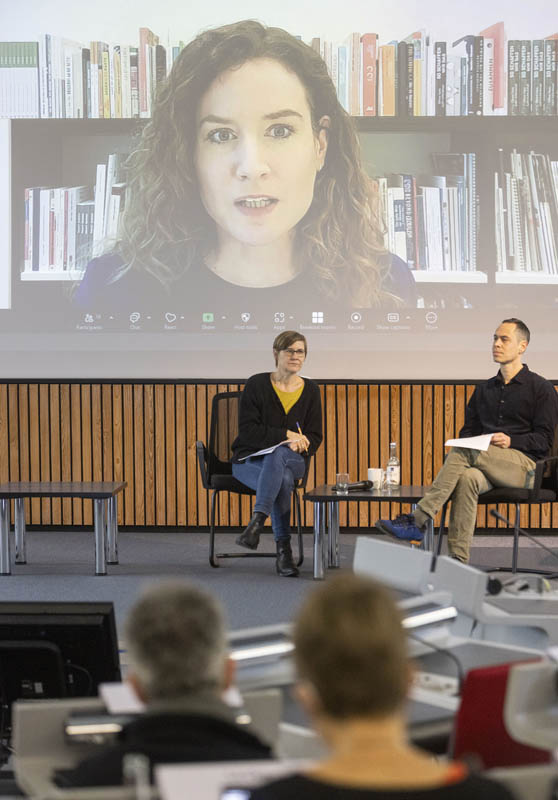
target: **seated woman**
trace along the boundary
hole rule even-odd
[[[272,373],[267,372],[254,375],[247,381],[240,403],[239,434],[233,444],[233,475],[240,481],[256,491],[256,500],[252,517],[244,532],[236,539],[237,544],[255,550],[266,519],[270,514],[277,547],[277,570],[280,576],[297,577],[298,571],[293,560],[290,541],[291,496],[295,481],[303,477],[305,470],[305,459],[316,451],[322,440],[322,420],[320,391],[316,383],[299,375],[307,354],[307,342],[303,335],[295,331],[284,331],[276,337],[273,346],[276,368]],[[266,455],[250,455],[275,445],[281,445]]]
[[[308,597],[299,614],[294,633],[296,663],[299,682],[297,688],[298,697],[331,751],[330,756],[307,772],[282,779],[253,791],[250,800],[291,800],[298,797],[307,800],[481,800],[513,800],[507,789],[483,777],[470,774],[464,764],[439,762],[408,743],[405,729],[404,708],[410,675],[405,633],[397,607],[386,588],[366,578],[346,574],[329,581]]]

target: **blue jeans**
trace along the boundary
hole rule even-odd
[[[271,516],[272,526],[275,540],[288,538],[290,534],[291,497],[294,486],[295,480],[303,477],[305,470],[305,461],[302,455],[291,450],[287,445],[282,445],[271,453],[264,456],[250,457],[239,463],[233,463],[232,468],[233,476],[250,488],[256,490],[256,502],[253,511],[258,511]]]

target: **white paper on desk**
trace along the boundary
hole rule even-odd
[[[250,455],[240,458],[239,461],[242,461],[246,459],[251,457],[264,455],[269,454],[275,451],[279,447],[289,442],[289,440],[287,439],[273,446],[258,451],[250,454]]]
[[[485,434],[471,437],[467,437],[456,439],[449,439],[445,442],[445,446],[454,446],[472,449],[476,449],[486,451],[490,444],[493,434]]]
[[[123,682],[109,682],[100,684],[99,689],[99,694],[106,706],[110,714],[140,713],[145,710],[145,705],[138,697],[129,683]]]

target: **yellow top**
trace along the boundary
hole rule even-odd
[[[297,402],[304,388],[304,383],[296,390],[292,392],[281,391],[273,382],[272,384],[277,396],[278,396],[286,414],[288,414],[290,410]]]

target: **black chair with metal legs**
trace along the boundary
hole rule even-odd
[[[502,571],[514,573],[521,572],[528,572],[551,576],[555,576],[558,570],[527,569],[518,567],[520,524],[520,504],[539,505],[558,501],[558,455],[554,454],[558,451],[557,436],[555,432],[554,443],[551,455],[536,462],[534,485],[532,489],[507,487],[501,488],[494,488],[480,495],[477,504],[487,506],[493,504],[505,503],[515,505],[514,529],[511,567],[499,567],[489,571]],[[436,555],[440,554],[448,502],[442,508],[436,546]]]
[[[277,558],[275,553],[242,552],[224,553],[215,553],[215,524],[219,494],[224,491],[255,496],[256,492],[236,479],[232,474],[232,444],[238,433],[239,407],[242,391],[217,393],[213,398],[211,413],[209,443],[207,447],[200,441],[196,442],[197,456],[203,487],[212,492],[210,516],[210,543],[209,560],[212,567],[219,567],[218,558]],[[305,476],[295,482],[295,487],[293,492],[298,543],[298,555],[297,566],[302,565],[304,559],[299,489],[305,490],[310,466],[310,458],[306,458]]]

